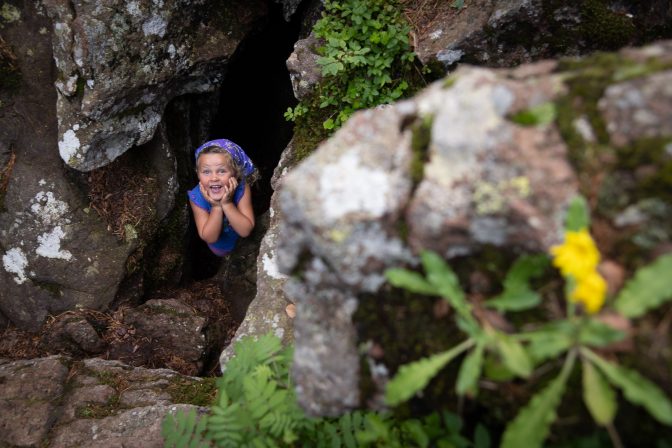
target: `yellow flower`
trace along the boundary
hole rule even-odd
[[[570,296],[572,301],[582,303],[587,313],[593,314],[600,310],[604,302],[607,288],[606,282],[598,272],[593,270],[592,272],[578,280],[578,281]]]
[[[594,272],[600,260],[600,254],[594,242],[587,229],[583,229],[579,231],[568,231],[565,235],[565,240],[563,244],[551,247],[551,252],[554,256],[553,263],[561,272],[565,277],[572,276],[578,281],[582,278]]]

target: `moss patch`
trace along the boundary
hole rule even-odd
[[[217,392],[217,378],[211,377],[206,377],[199,381],[176,377],[171,382],[167,389],[173,403],[177,403],[190,404],[198,406],[208,406],[213,403]]]

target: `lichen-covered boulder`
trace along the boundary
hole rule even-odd
[[[669,26],[672,15],[668,2],[659,0],[647,2],[594,1],[514,0],[510,1],[474,0],[465,3],[465,8],[457,9],[449,2],[437,3],[431,13],[419,11],[419,17],[415,18],[418,33],[415,37],[415,48],[419,58],[424,63],[438,61],[448,68],[459,62],[491,66],[513,66],[518,64],[561,55],[581,55],[597,50],[615,50],[624,46],[643,43],[656,38],[671,37]]]
[[[168,102],[177,96],[192,93],[213,91],[220,83],[228,60],[244,37],[266,13],[266,4],[261,1],[250,2],[234,1],[224,5],[203,0],[187,3],[175,0],[156,2],[145,0],[130,2],[111,0],[96,3],[49,0],[44,3],[53,21],[53,51],[58,73],[57,78],[59,131],[58,144],[61,157],[70,166],[84,172],[106,165],[132,147],[148,142],[152,137]]]
[[[358,393],[359,374],[358,336],[351,318],[361,299],[373,300],[384,283],[385,268],[416,264],[418,252],[428,248],[447,258],[474,254],[489,246],[513,253],[546,251],[561,240],[566,206],[578,190],[577,177],[568,160],[568,148],[552,118],[543,118],[537,110],[554,110],[553,102],[567,95],[569,90],[551,61],[507,71],[462,67],[449,78],[433,84],[411,100],[355,114],[330,140],[320,146],[316,153],[289,173],[282,183],[279,206],[283,214],[277,256],[281,272],[292,276],[285,287],[289,297],[297,302],[294,372],[299,400],[310,413],[332,415],[360,405]]]

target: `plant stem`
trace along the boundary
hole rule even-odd
[[[624,448],[624,446],[617,431],[613,425],[613,423],[606,424],[606,428],[614,448]]]

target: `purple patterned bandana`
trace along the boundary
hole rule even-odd
[[[230,140],[224,139],[218,139],[207,142],[203,144],[195,150],[195,158],[198,159],[199,153],[204,149],[208,147],[215,146],[219,147],[227,151],[231,156],[235,163],[241,167],[243,177],[250,176],[255,170],[254,164],[240,146]]]

